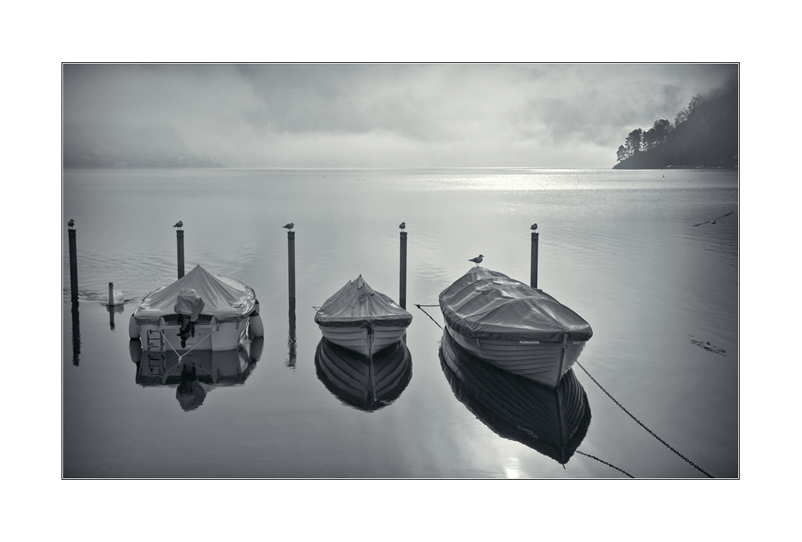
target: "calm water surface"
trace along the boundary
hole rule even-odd
[[[689,461],[714,477],[739,477],[738,343],[738,172],[721,170],[648,171],[485,169],[380,170],[208,170],[66,170],[63,185],[63,217],[76,220],[80,302],[71,306],[66,226],[63,247],[63,469],[64,477],[431,478],[705,478]],[[509,422],[468,401],[440,362],[441,328],[413,304],[436,304],[439,293],[471,267],[467,259],[483,253],[484,266],[528,283],[530,251],[530,223],[540,224],[539,287],[579,313],[592,325],[595,334],[578,360],[596,382],[577,366],[573,374],[591,414],[584,436],[565,466],[504,425]],[[264,341],[239,357],[206,359],[228,377],[203,385],[207,395],[199,408],[186,412],[177,399],[176,386],[152,377],[129,353],[128,318],[143,295],[176,279],[176,242],[172,223],[184,221],[187,272],[199,263],[211,272],[235,277],[256,289],[266,330]],[[378,408],[361,408],[322,376],[315,357],[322,334],[313,321],[314,309],[350,279],[362,275],[373,288],[399,298],[399,238],[397,224],[406,220],[408,236],[407,306],[414,318],[407,335],[409,372]],[[297,302],[289,306],[286,222],[295,222]],[[110,281],[129,301],[111,312],[104,306]],[[526,390],[520,412],[555,400]],[[690,461],[672,452],[610,399],[599,384],[642,423]],[[553,431],[548,418],[532,431]],[[714,225],[692,226],[730,212]],[[439,308],[425,309],[441,325]],[[498,386],[516,386],[501,375]]]

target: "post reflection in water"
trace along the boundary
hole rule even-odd
[[[567,464],[587,434],[591,418],[590,409],[585,391],[571,370],[565,373],[558,387],[551,389],[524,378],[497,368],[465,351],[444,330],[440,352],[441,367],[457,399],[461,402],[481,421],[499,436],[519,442],[553,459],[563,465]]]
[[[289,351],[287,363],[287,367],[295,368],[296,364],[296,313],[295,315],[296,302],[294,298],[289,299],[289,329],[287,342]]]
[[[159,386],[176,388],[176,398],[184,412],[194,410],[203,404],[207,394],[218,387],[243,385],[252,372],[262,353],[264,338],[258,337],[234,350],[219,351],[207,350],[197,350],[186,353],[180,360],[176,352],[143,352],[140,339],[130,340],[129,349],[132,360],[136,365],[136,383],[144,387],[155,387]]]
[[[72,335],[73,355],[73,359],[72,361],[75,366],[78,366],[80,362],[81,338],[80,332],[79,309],[79,304],[77,299],[73,299],[71,305]]]
[[[373,412],[390,404],[399,397],[411,380],[412,372],[411,355],[404,341],[399,341],[383,349],[369,358],[340,346],[322,338],[317,348],[315,359],[316,372],[319,379],[332,394],[345,404],[366,412]]]
[[[107,305],[106,308],[109,314],[109,322],[110,330],[115,330],[115,314],[121,314],[124,310],[124,305],[112,305],[114,306]]]

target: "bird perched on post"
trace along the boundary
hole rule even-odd
[[[536,224],[538,223],[535,223],[530,226],[530,229],[534,231],[537,230],[538,225]]]
[[[405,222],[401,222],[403,223],[400,223],[399,228],[402,230],[404,230],[406,226]]]
[[[180,230],[183,226],[183,222],[180,220],[172,227],[174,227]]]
[[[292,230],[294,227],[294,223],[289,223],[285,225],[282,227],[285,228],[288,230]]]
[[[483,260],[483,256],[481,253],[479,256],[468,260],[469,261],[474,262],[476,265],[477,267]]]
[[[69,229],[73,229],[75,223],[73,219],[70,219],[67,224],[69,228]]]

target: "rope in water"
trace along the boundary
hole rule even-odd
[[[576,450],[576,453],[595,460],[621,472],[630,478],[635,478],[625,471],[599,458],[589,454],[583,452],[579,450]]]
[[[600,389],[628,415],[645,430],[665,446],[693,467],[710,478],[715,478],[697,465],[674,448],[650,429],[631,413],[604,388],[575,358],[575,362]],[[571,352],[566,349],[567,352]]]

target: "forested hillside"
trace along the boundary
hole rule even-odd
[[[686,108],[678,113],[673,123],[665,119],[658,119],[648,131],[639,128],[629,133],[624,144],[619,147],[617,153],[618,164],[613,169],[655,169],[673,167],[719,167],[730,168],[738,166],[738,140],[739,116],[737,79],[732,81],[706,96],[695,96]]]

